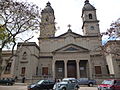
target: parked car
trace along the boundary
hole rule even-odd
[[[41,80],[37,82],[28,86],[28,90],[41,90],[45,89],[50,90],[48,89],[53,89],[53,87],[55,83],[54,81],[50,80]]]
[[[0,85],[13,85],[15,82],[16,81],[12,78],[3,78],[1,79],[0,80]]]
[[[93,87],[91,86],[96,85],[96,80],[92,80],[87,78],[82,78],[78,79],[78,84],[81,85],[88,85],[89,87]]]
[[[53,88],[53,90],[78,90],[79,87],[76,79],[74,78],[65,78],[60,82],[56,83]]]
[[[105,80],[101,83],[103,84],[98,85],[98,90],[120,90],[120,80],[114,79],[108,79],[106,80]]]

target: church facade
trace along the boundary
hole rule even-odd
[[[96,8],[90,4],[89,0],[86,0],[82,9],[82,16],[83,26],[82,24],[83,35],[78,34],[72,31],[75,31],[70,29],[70,24],[67,32],[61,35],[57,36],[55,36],[56,27],[55,26],[55,19],[54,10],[49,2],[47,3],[46,7],[42,10],[41,14],[40,35],[38,39],[39,43],[39,45],[38,46],[35,42],[19,43],[18,42],[16,53],[17,51],[17,54],[14,58],[12,64],[11,70],[11,74],[20,78],[25,75],[26,79],[32,79],[37,78],[41,79],[46,78],[55,80],[56,79],[60,79],[69,77],[80,78],[98,78],[109,75],[109,68],[105,57],[101,52],[102,41],[100,33],[99,25],[99,21],[97,18],[96,12]]]
[[[61,35],[56,37],[55,34],[56,29],[55,26],[55,17],[53,8],[52,8],[50,3],[48,2],[46,6],[42,11],[41,13],[40,36],[38,39],[39,43],[39,46],[32,42],[24,43],[26,44],[19,43],[18,45],[18,49],[22,47],[22,48],[15,59],[13,72],[14,75],[19,77],[24,76],[29,79],[33,78],[33,76],[46,76],[50,78],[57,79],[61,79],[65,77],[70,77],[81,78],[79,77],[88,78],[92,78],[97,74],[106,74],[107,70],[105,66],[103,66],[107,64],[106,63],[103,56],[101,55],[99,47],[101,46],[101,39],[99,25],[99,21],[97,18],[96,11],[95,7],[90,4],[88,0],[86,0],[84,6],[82,10],[82,14],[83,26],[82,24],[83,35],[80,35],[74,32],[69,28],[67,32]]]

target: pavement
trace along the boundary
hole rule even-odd
[[[27,83],[16,83],[13,85],[18,86],[27,86],[29,84]]]

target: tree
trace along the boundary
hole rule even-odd
[[[116,39],[120,37],[120,18],[119,18],[114,22],[112,22],[109,29],[107,29],[107,31],[102,33],[102,35],[108,35],[110,39],[111,38],[112,38]]]
[[[0,71],[2,67],[1,68],[2,58],[2,51],[5,46],[7,46],[11,45],[12,49],[12,55],[14,55],[14,49],[16,45],[16,41],[19,34],[24,33],[29,30],[39,30],[40,12],[40,11],[37,5],[26,3],[28,2],[20,2],[12,0],[1,0],[0,3],[0,39],[1,43],[0,50]],[[0,73],[1,75],[1,70]]]
[[[109,36],[108,41],[109,39],[112,40],[110,39],[115,40],[120,38],[120,19],[119,17],[116,21],[112,22],[109,29],[107,29],[107,31],[102,33],[103,37],[105,35]],[[103,51],[106,53],[115,55],[120,56],[119,48],[118,48],[115,44],[113,48],[112,46],[112,51],[107,51],[104,49]],[[117,42],[116,41],[116,43],[117,43]]]

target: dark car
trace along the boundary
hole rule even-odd
[[[120,90],[120,80],[114,79],[108,79],[106,80],[105,80],[101,83],[103,84],[98,85],[98,90]]]
[[[15,80],[11,78],[2,78],[4,79],[0,79],[0,85],[13,85],[15,82]]]
[[[39,90],[48,89],[46,90],[52,89],[55,83],[54,81],[50,80],[41,80],[37,82],[28,86],[28,90]]]
[[[96,80],[94,80],[86,78],[82,78],[78,79],[78,84],[81,85],[88,85],[89,87],[93,87],[91,86],[96,85]]]

